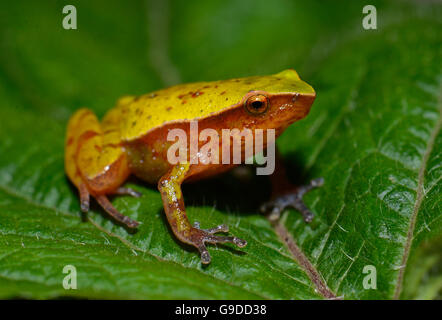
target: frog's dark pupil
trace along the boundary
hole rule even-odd
[[[263,102],[261,101],[256,101],[252,102],[252,107],[255,109],[259,109],[263,106]]]

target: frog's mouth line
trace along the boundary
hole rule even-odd
[[[308,98],[305,104],[300,106],[304,108],[306,112],[301,116],[293,120],[290,124],[305,117],[308,114],[316,96],[316,93],[297,93],[299,92],[270,93],[260,90],[252,90],[242,97],[240,102],[233,104],[219,111],[210,113],[210,117],[220,117],[222,118],[226,116],[231,112],[244,105],[245,101],[252,96],[259,94],[264,95],[270,99],[270,101],[275,97],[279,97],[288,96],[292,96],[292,103],[287,103],[286,107],[293,108],[297,102],[298,104],[302,98]],[[173,129],[169,126],[178,125],[182,125],[190,123],[193,120],[182,120],[174,120],[165,122],[158,126],[151,128],[146,132],[142,135],[145,137],[157,130],[161,130],[164,126],[169,127],[168,130]],[[267,113],[261,115],[255,115],[256,120],[257,119],[265,117]],[[202,120],[208,116],[202,116],[194,119],[195,120]],[[134,138],[126,140],[124,140],[129,143]],[[306,105],[310,105],[307,108]]]

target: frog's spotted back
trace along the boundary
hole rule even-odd
[[[127,97],[121,100],[117,108],[118,112],[124,113],[127,120],[121,122],[121,131],[122,139],[127,141],[135,139],[145,134],[149,131],[167,122],[193,120],[204,118],[236,105],[241,102],[242,98],[250,91],[255,90],[265,91],[271,93],[293,92],[306,93],[314,93],[313,88],[300,79],[296,71],[289,69],[274,75],[249,77],[209,82],[202,82],[178,85],[138,97]]]

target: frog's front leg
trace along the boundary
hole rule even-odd
[[[295,186],[290,183],[287,177],[284,165],[282,160],[277,150],[276,155],[276,170],[270,177],[272,185],[272,195],[271,200],[263,204],[260,208],[261,212],[269,215],[269,218],[273,221],[278,220],[283,210],[290,207],[294,208],[302,214],[304,221],[308,223],[312,221],[314,215],[306,205],[303,200],[304,194],[313,189],[322,186],[324,182],[323,178],[312,179],[307,185]]]
[[[169,223],[176,237],[183,242],[194,246],[199,250],[201,257],[201,261],[204,265],[210,263],[211,259],[210,255],[206,247],[205,243],[232,243],[240,247],[246,246],[246,241],[233,236],[218,236],[214,233],[223,232],[228,232],[228,227],[224,224],[211,229],[201,229],[197,221],[193,226],[190,224],[186,214],[181,187],[182,182],[191,175],[192,167],[190,164],[178,164],[160,179],[158,183],[158,188],[161,193],[165,212]]]

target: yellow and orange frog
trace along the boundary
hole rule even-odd
[[[181,241],[194,246],[200,251],[202,264],[210,263],[210,256],[205,244],[230,242],[242,248],[248,243],[238,237],[215,235],[219,232],[228,232],[228,227],[224,224],[211,229],[201,229],[198,223],[191,225],[187,217],[181,187],[182,182],[209,177],[225,171],[237,165],[233,164],[194,162],[184,162],[173,164],[168,161],[167,152],[173,143],[167,139],[169,131],[177,128],[189,132],[189,121],[197,121],[199,131],[210,128],[220,131],[224,129],[274,129],[276,136],[280,135],[289,125],[307,115],[315,98],[315,92],[312,87],[300,79],[295,70],[289,69],[274,75],[185,84],[175,86],[137,97],[133,96],[121,98],[115,107],[108,112],[100,122],[91,110],[79,109],[71,118],[68,124],[65,151],[65,170],[69,178],[79,191],[82,212],[89,211],[90,196],[94,197],[104,210],[117,220],[131,228],[136,228],[139,223],[117,211],[106,197],[110,194],[126,194],[138,197],[140,193],[122,186],[129,175],[133,174],[150,183],[156,183],[161,194],[167,219],[176,237]],[[307,222],[314,217],[302,201],[302,195],[307,191],[322,184],[322,179],[313,180],[308,186],[293,187],[285,177],[284,170],[279,169],[271,176],[274,192],[273,200],[261,206],[262,210],[277,215],[286,207],[291,206],[299,210]],[[208,156],[198,152],[197,157]]]

